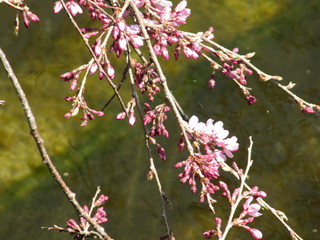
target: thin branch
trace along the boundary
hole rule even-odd
[[[241,200],[243,199],[242,195],[243,189],[245,185],[245,181],[248,175],[250,167],[251,167],[253,162],[251,159],[252,147],[253,143],[251,135],[249,138],[250,142],[250,144],[248,148],[248,152],[247,165],[245,173],[240,177],[241,179],[240,187],[239,190],[239,194],[235,203],[231,205],[231,208],[227,224],[224,231],[223,230],[223,234],[219,240],[224,240],[226,237],[229,231],[232,227],[233,226],[232,222],[234,218],[234,215],[239,205]]]
[[[175,101],[173,100],[171,92],[168,86],[166,78],[162,70],[162,68],[158,60],[153,48],[150,38],[148,34],[145,26],[144,21],[141,16],[140,12],[134,2],[130,1],[130,5],[137,19],[138,23],[141,28],[142,34],[147,44],[148,49],[149,51],[150,57],[153,62],[154,63],[161,80],[161,82],[164,88],[165,97],[169,102],[173,110],[179,124],[179,126],[183,134],[185,140],[187,144],[188,152],[189,150],[190,155],[193,155],[193,148],[188,138],[187,134],[185,130],[184,123],[185,123],[181,116],[179,111],[176,105],[175,106]]]
[[[112,240],[112,239],[97,222],[88,215],[83,209],[76,199],[76,195],[67,185],[56,168],[48,154],[45,146],[44,141],[39,132],[37,126],[35,118],[32,111],[25,94],[9,62],[1,48],[0,49],[0,57],[3,65],[16,91],[18,97],[22,105],[30,130],[30,132],[33,137],[35,141],[39,151],[42,158],[42,161],[46,166],[53,177],[59,185],[63,191],[66,196],[81,216],[83,216],[93,227],[104,239],[108,240]]]
[[[96,63],[99,68],[99,70],[104,76],[105,77],[115,93],[123,109],[125,109],[125,106],[123,101],[117,89],[117,87],[112,81],[106,73],[100,63],[100,62],[94,53],[88,42],[88,39],[85,38],[82,33],[80,29],[75,21],[73,17],[66,6],[64,1],[62,0],[60,0],[70,20],[77,31],[83,40],[85,44]]]
[[[167,235],[170,236],[172,235],[172,231],[170,229],[166,212],[165,203],[164,198],[166,198],[165,192],[163,191],[160,179],[155,166],[151,151],[149,144],[148,132],[147,128],[143,123],[143,115],[141,107],[141,105],[135,86],[133,74],[131,67],[128,67],[128,71],[131,85],[132,93],[133,97],[135,98],[139,114],[139,115],[145,136],[145,144],[147,148],[150,165],[150,170],[155,178],[160,196],[162,211],[162,215],[166,229]],[[128,47],[129,51],[125,51],[127,59],[127,65],[130,65],[131,61],[130,56],[130,48]]]

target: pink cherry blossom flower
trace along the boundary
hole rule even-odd
[[[254,198],[255,197],[250,196],[243,205],[243,210],[241,214],[240,213],[240,218],[244,217],[245,215],[249,215],[253,217],[258,217],[262,215],[263,214],[258,211],[262,208],[261,207],[258,203],[255,203],[251,204],[251,203]]]

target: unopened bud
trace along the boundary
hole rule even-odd
[[[150,170],[147,175],[147,179],[150,181],[152,181],[154,176],[154,175],[153,171]]]

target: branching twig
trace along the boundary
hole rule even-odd
[[[229,232],[229,231],[233,225],[232,222],[234,218],[234,215],[236,211],[237,210],[241,200],[242,200],[242,194],[246,179],[248,175],[250,167],[251,167],[253,162],[251,159],[251,157],[252,147],[253,143],[251,135],[249,138],[250,142],[250,144],[248,148],[248,152],[247,165],[245,172],[240,178],[241,180],[238,197],[237,198],[235,203],[231,205],[231,208],[227,224],[224,231],[223,230],[223,234],[219,240],[224,240]]]
[[[155,166],[151,151],[149,144],[148,132],[147,128],[143,123],[143,115],[139,98],[135,88],[135,84],[133,75],[131,67],[129,67],[128,70],[131,85],[132,93],[133,97],[135,98],[139,114],[139,115],[145,136],[145,144],[147,148],[150,165],[150,170],[152,175],[155,179],[157,184],[159,193],[160,193],[160,197],[162,210],[162,215],[166,229],[167,235],[168,236],[170,237],[172,235],[172,231],[170,229],[166,212],[165,202],[164,200],[165,194],[162,188],[161,182]],[[127,52],[126,50],[127,64],[130,66],[131,61],[130,56],[130,50],[128,50]]]
[[[96,63],[99,68],[99,70],[104,76],[105,77],[115,93],[120,103],[122,108],[125,109],[125,106],[123,101],[117,89],[117,87],[112,81],[106,73],[100,63],[100,62],[94,53],[88,42],[88,41],[83,35],[80,29],[75,21],[73,17],[66,6],[64,1],[62,0],[60,0],[70,20],[79,34],[83,40],[90,53],[94,59]]]
[[[44,164],[46,165],[49,171],[52,175],[63,191],[64,193],[80,215],[84,217],[103,238],[107,240],[113,239],[105,232],[103,227],[101,226],[86,213],[76,199],[76,194],[73,192],[71,190],[65,182],[56,168],[48,154],[44,144],[44,141],[39,132],[37,126],[36,121],[29,104],[25,94],[9,62],[1,48],[0,49],[0,57],[3,65],[17,93],[19,99],[22,105],[30,130],[31,135],[33,136],[35,140]]]
[[[150,38],[148,34],[145,26],[144,21],[141,16],[139,11],[134,2],[130,2],[130,5],[137,19],[138,23],[141,28],[142,34],[144,38],[146,41],[148,50],[152,61],[155,65],[157,71],[160,77],[162,85],[163,85],[166,99],[168,100],[173,110],[178,122],[182,132],[185,140],[187,144],[188,152],[189,150],[190,155],[193,155],[193,149],[191,144],[187,136],[187,134],[184,127],[184,120],[183,120],[177,107],[174,100],[173,100],[171,92],[168,86],[166,78],[162,70],[162,68],[154,51]]]

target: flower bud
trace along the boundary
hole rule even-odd
[[[209,89],[213,89],[215,85],[215,80],[214,79],[210,79],[208,83],[208,87]]]
[[[147,179],[150,181],[153,180],[154,176],[154,175],[153,171],[150,170],[147,175]]]
[[[126,116],[126,112],[120,112],[122,113],[118,113],[116,116],[116,119],[119,120],[124,119]]]
[[[135,124],[136,120],[136,119],[133,112],[131,112],[128,120],[130,126],[133,126]]]
[[[251,236],[255,238],[256,239],[261,239],[263,236],[262,232],[259,230],[254,228],[250,228],[248,231],[250,232]]]
[[[159,149],[157,149],[159,157],[163,160],[166,160],[166,156],[164,148],[160,147],[157,148]]]

